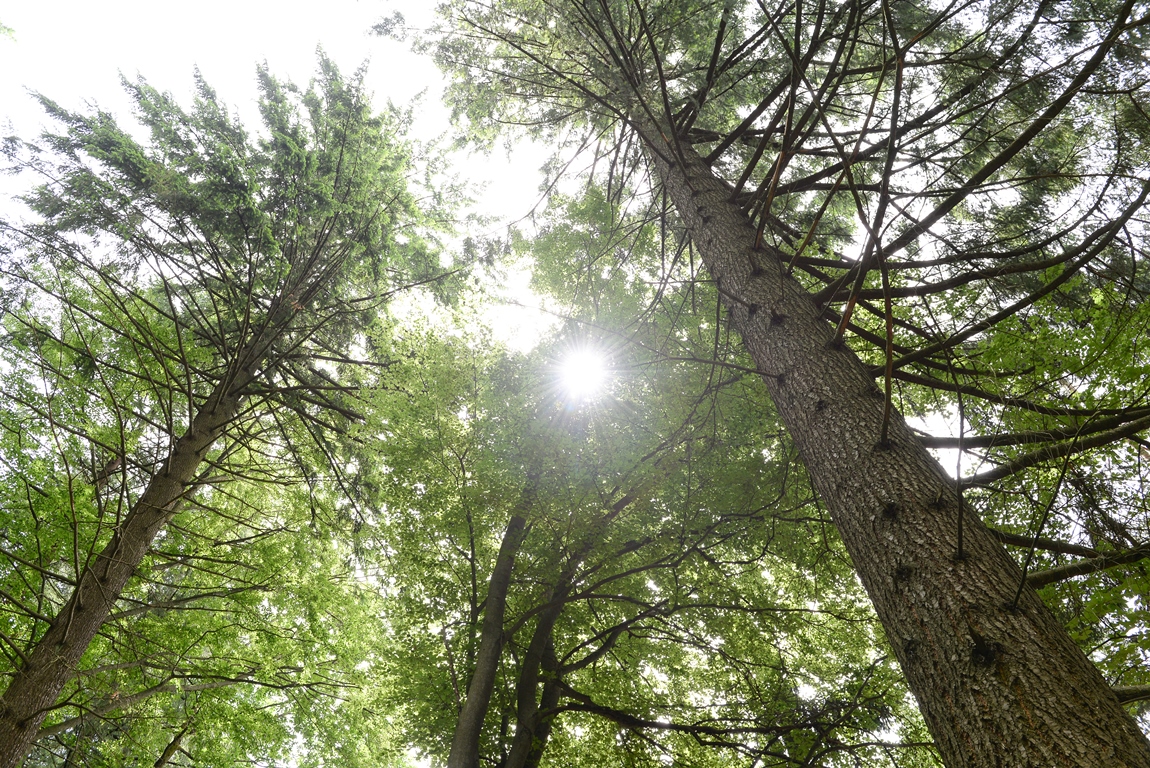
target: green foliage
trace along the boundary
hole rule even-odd
[[[363,90],[362,72],[346,79],[321,55],[318,78],[304,91],[259,70],[263,127],[254,137],[237,122],[198,75],[194,102],[187,109],[143,81],[123,83],[135,102],[136,129],[126,130],[107,113],[80,114],[40,98],[61,129],[32,144],[9,139],[5,152],[13,166],[43,181],[25,200],[36,219],[29,223],[3,221],[2,380],[7,397],[0,408],[0,586],[6,599],[0,622],[6,673],[17,668],[60,609],[78,579],[158,473],[199,409],[230,379],[253,372],[241,412],[206,456],[172,523],[161,532],[45,723],[31,765],[130,765],[147,760],[211,766],[293,761],[303,765],[380,765],[403,761],[399,745],[351,726],[380,723],[370,660],[387,654],[378,595],[364,576],[345,530],[354,519],[330,447],[354,423],[359,347],[382,326],[382,308],[391,294],[442,274],[408,181],[415,168],[396,113],[374,114]]]
[[[1150,536],[1145,502],[1147,401],[1145,223],[1148,159],[1138,139],[1150,124],[1137,85],[1145,75],[1145,29],[1138,10],[1120,4],[1044,3],[825,3],[808,5],[662,0],[657,2],[483,3],[455,0],[440,5],[444,23],[422,41],[454,79],[449,95],[457,118],[481,144],[510,129],[548,138],[563,152],[579,146],[580,194],[552,197],[537,241],[520,245],[538,261],[536,286],[553,294],[573,316],[646,346],[653,358],[718,367],[728,362],[729,324],[696,264],[697,257],[658,183],[655,155],[674,165],[692,151],[704,158],[760,233],[761,257],[786,263],[875,374],[888,379],[893,407],[922,420],[927,446],[962,450],[966,499],[989,524],[1009,533],[1054,538],[1054,549],[1022,547],[1014,553],[1033,572],[1082,559],[1081,551],[1138,553]],[[1113,683],[1142,683],[1146,635],[1141,613],[1141,564],[1056,583],[1043,593]],[[644,736],[622,737],[610,726],[597,734],[602,753],[634,755]],[[912,742],[923,738],[921,727],[907,719],[899,729]],[[652,390],[681,394],[672,377]],[[664,322],[654,340],[636,329]],[[866,663],[843,661],[857,676]]]
[[[922,741],[892,661],[874,653],[877,627],[831,528],[811,500],[801,468],[741,357],[727,348],[715,360],[714,329],[680,326],[683,301],[714,305],[715,293],[698,285],[658,291],[637,277],[629,290],[599,292],[594,320],[600,330],[658,294],[660,303],[623,343],[573,325],[535,352],[517,357],[489,348],[472,332],[400,334],[391,363],[376,379],[376,393],[355,449],[355,485],[374,506],[361,532],[361,550],[381,579],[385,620],[395,640],[384,668],[397,732],[434,762],[445,759],[477,651],[488,581],[510,514],[526,514],[529,532],[518,552],[508,603],[504,653],[480,748],[483,755],[507,754],[514,734],[519,683],[541,610],[559,594],[565,603],[551,633],[557,670],[566,692],[554,718],[543,760],[560,764],[658,764],[664,756],[709,766],[742,752],[779,760],[882,761],[885,749],[915,759],[906,747],[875,745],[895,722],[907,741]],[[547,223],[537,242],[538,278],[578,291],[602,279],[594,266],[580,276],[550,276],[570,248],[611,249],[603,237],[604,198],[593,193]],[[608,392],[589,400],[572,400],[558,375],[564,355],[590,346],[610,359]],[[635,269],[659,249],[653,233],[631,251]],[[657,723],[673,723],[682,730],[660,732]]]
[[[444,272],[409,184],[416,170],[399,111],[373,114],[358,75],[344,79],[326,58],[306,91],[259,71],[261,129],[249,134],[198,76],[190,109],[142,81],[126,82],[142,135],[104,113],[82,114],[41,99],[61,128],[35,143],[6,142],[9,161],[45,182],[27,198],[35,223],[2,222],[0,417],[0,637],[9,673],[39,637],[211,391],[247,366],[260,369],[241,416],[213,450],[174,523],[159,537],[49,719],[31,765],[132,765],[168,755],[173,764],[405,765],[409,748],[438,765],[446,757],[478,651],[490,575],[512,516],[526,517],[528,533],[516,552],[497,678],[480,745],[484,760],[505,760],[525,705],[557,692],[534,765],[935,765],[937,760],[880,629],[830,524],[674,213],[649,178],[635,123],[661,124],[666,144],[699,149],[763,234],[764,248],[794,268],[831,317],[848,314],[858,354],[879,371],[891,356],[895,405],[933,422],[960,413],[969,502],[996,528],[1114,553],[1150,542],[1145,496],[1149,450],[1136,432],[1077,451],[1076,442],[1146,416],[1150,282],[1143,257],[1147,119],[1140,97],[1145,28],[1123,28],[1112,53],[1016,153],[1015,140],[1067,89],[1108,31],[1114,4],[828,4],[814,10],[725,1],[451,3],[441,5],[451,24],[419,41],[455,76],[448,97],[467,134],[487,145],[510,123],[559,147],[592,146],[585,185],[553,194],[532,238],[513,235],[509,255],[535,263],[534,286],[560,304],[569,322],[535,351],[516,356],[491,343],[464,310],[433,332],[385,316],[385,300],[408,285],[428,285],[441,300],[459,296],[463,278]],[[1138,564],[1046,586],[1044,596],[1113,683],[1144,683],[1146,567]],[[596,347],[610,361],[611,385],[599,397],[573,398],[555,372],[565,354]],[[1054,549],[1018,553],[1033,572],[1076,559]],[[406,34],[397,13],[375,32]],[[990,481],[976,474],[1020,466]]]

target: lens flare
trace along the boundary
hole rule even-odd
[[[577,350],[568,354],[559,366],[559,378],[562,387],[571,399],[584,400],[592,397],[603,389],[607,378],[606,358],[599,352],[592,350]]]

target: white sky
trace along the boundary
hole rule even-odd
[[[323,4],[287,4],[265,0],[203,0],[180,4],[155,0],[0,0],[0,23],[14,30],[15,40],[0,37],[0,134],[33,138],[48,122],[28,91],[37,91],[73,110],[92,102],[129,123],[130,105],[120,86],[120,74],[132,79],[141,74],[152,85],[190,103],[193,71],[196,66],[225,103],[249,125],[257,125],[255,70],[265,60],[274,76],[305,86],[315,70],[317,45],[347,74],[368,60],[367,84],[380,108],[389,100],[402,105],[426,90],[416,114],[413,136],[429,139],[448,131],[448,111],[440,102],[444,80],[431,60],[413,54],[404,43],[372,36],[369,31],[374,22],[399,10],[411,28],[429,25],[435,3],[428,0],[328,0]],[[520,143],[512,157],[497,149],[492,157],[460,156],[452,165],[465,178],[487,186],[476,198],[476,211],[510,222],[525,216],[538,200],[539,168],[546,156],[545,148]],[[539,315],[522,316],[523,310],[502,311],[494,322],[519,328],[539,324]],[[0,195],[13,189],[12,180],[0,180]],[[529,299],[520,287],[513,294],[520,300]],[[509,281],[524,284],[523,276],[511,275]]]
[[[256,0],[200,0],[192,5],[139,0],[41,0],[37,2],[0,2],[0,22],[14,29],[16,40],[0,42],[0,111],[22,135],[43,123],[25,89],[36,90],[73,108],[89,99],[117,113],[126,113],[127,103],[118,84],[120,72],[131,79],[142,73],[154,86],[179,94],[190,93],[193,68],[197,66],[226,103],[239,109],[244,118],[255,117],[255,65],[266,60],[275,75],[305,85],[314,71],[318,45],[347,73],[363,62],[370,59],[369,84],[380,104],[386,98],[405,103],[426,87],[430,89],[425,115],[431,124],[443,126],[446,112],[437,103],[442,80],[432,63],[407,51],[406,45],[368,35],[369,26],[396,6],[416,24],[429,22],[429,3],[388,3],[381,0],[327,0],[322,11],[301,15],[283,4]]]

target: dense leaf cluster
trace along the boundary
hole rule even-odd
[[[504,256],[534,264],[534,288],[558,301],[564,322],[528,354],[505,351],[464,305],[438,306],[434,329],[388,314],[387,299],[407,288],[457,298],[465,280],[442,269],[409,183],[415,167],[398,112],[373,114],[359,75],[344,79],[326,59],[306,92],[260,72],[262,129],[250,135],[200,79],[190,110],[143,82],[127,82],[139,127],[41,101],[61,128],[33,143],[6,141],[8,163],[41,181],[27,199],[31,222],[0,221],[0,669],[14,687],[89,606],[78,597],[147,513],[164,516],[50,707],[15,718],[16,700],[0,700],[0,720],[39,718],[29,765],[487,765],[505,768],[545,765],[935,766],[940,762],[883,628],[761,380],[780,377],[746,353],[731,316],[764,313],[709,277],[697,242],[658,168],[702,160],[753,230],[755,251],[785,267],[879,383],[887,421],[903,412],[953,470],[955,496],[988,524],[1124,702],[1149,699],[1145,613],[1150,395],[1145,214],[1148,179],[1144,3],[1060,0],[953,3],[856,0],[785,3],[691,0],[449,1],[442,26],[418,40],[452,75],[450,102],[469,135],[486,144],[512,125],[557,144],[548,202],[530,234],[512,232]],[[606,358],[610,375],[602,393],[574,395],[557,374],[565,354],[591,348]],[[192,465],[162,509],[145,508],[178,464]]]

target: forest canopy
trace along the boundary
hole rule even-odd
[[[446,765],[455,768],[563,765],[946,766],[1021,765],[1150,766],[1146,622],[1150,381],[1146,7],[1138,2],[707,2],[703,0],[449,1],[433,27],[412,31],[393,15],[375,33],[406,34],[446,72],[457,131],[482,148],[531,136],[556,148],[534,218],[494,235],[463,214],[465,199],[437,170],[439,147],[404,134],[411,113],[372,105],[360,72],[346,77],[325,56],[307,89],[258,71],[261,125],[244,126],[199,76],[191,106],[141,80],[123,82],[136,107],[130,128],[101,110],[74,111],[39,97],[55,127],[38,139],[5,139],[8,169],[36,182],[23,215],[0,218],[0,660],[0,766]],[[526,352],[512,349],[481,319],[511,271],[526,268],[557,319]]]

